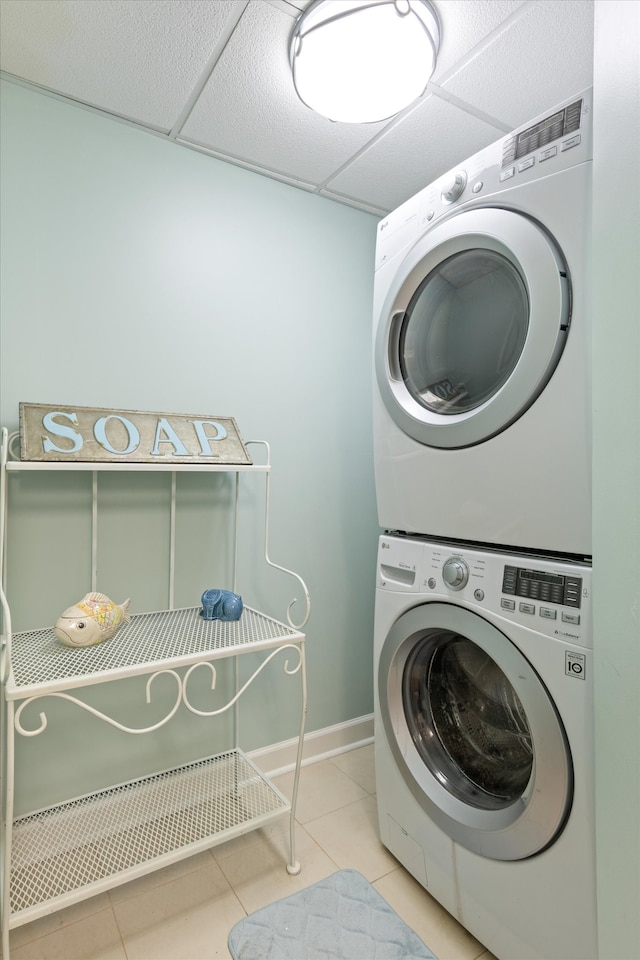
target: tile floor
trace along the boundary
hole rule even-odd
[[[308,766],[302,769],[297,811],[296,853],[303,870],[297,878],[286,874],[288,824],[286,818],[260,831],[256,831],[54,914],[11,931],[11,960],[200,960],[229,957],[226,940],[231,926],[244,915],[328,876],[342,867],[359,870],[417,933],[441,960],[495,960],[490,953],[435,902],[380,844],[377,829],[373,750],[372,744]],[[292,773],[273,780],[285,794],[292,787]]]

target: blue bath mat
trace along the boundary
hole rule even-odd
[[[437,960],[424,943],[401,919],[383,898],[358,871],[342,870],[307,888],[257,911],[235,924],[229,935],[228,944],[233,960]]]

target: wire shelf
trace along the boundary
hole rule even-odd
[[[52,910],[90,895],[92,885],[96,892],[144,873],[170,862],[243,833],[249,823],[253,829],[291,810],[290,802],[269,783],[241,751],[235,750],[59,805],[19,819],[14,824],[11,870],[11,927],[25,923]]]
[[[150,672],[164,666],[175,667],[229,656],[234,650],[244,653],[304,640],[304,634],[276,620],[245,606],[239,622],[205,621],[199,615],[199,607],[194,607],[135,615],[111,639],[91,647],[71,648],[60,644],[51,628],[13,634],[12,675],[6,687],[7,699],[18,699]]]

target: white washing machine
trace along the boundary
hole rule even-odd
[[[596,918],[591,613],[591,569],[587,564],[567,563],[533,554],[510,554],[451,543],[384,535],[379,541],[375,622],[375,750],[377,797],[381,838],[390,851],[436,899],[500,960],[591,960],[597,956]]]
[[[378,225],[374,292],[374,446],[379,522],[385,529],[589,557],[591,553],[590,337],[588,303],[592,130],[590,89],[480,152],[401,206]]]

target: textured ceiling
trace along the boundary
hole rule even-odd
[[[288,65],[288,47],[295,20],[310,0],[0,0],[0,66],[4,76],[87,106],[213,156],[374,213],[386,213],[470,155],[592,83],[593,0],[433,0],[443,32],[437,68],[424,96],[392,121],[362,125],[333,123],[315,114],[297,99]]]

